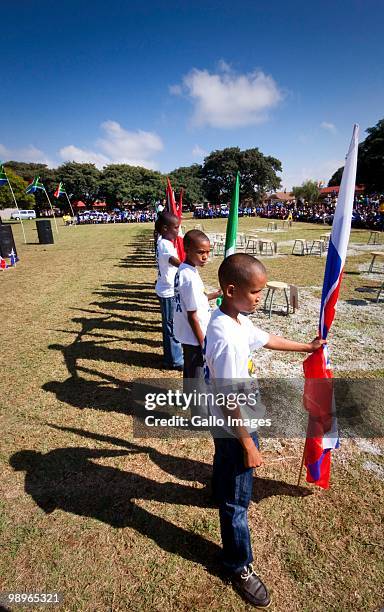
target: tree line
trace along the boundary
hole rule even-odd
[[[280,188],[281,181],[277,174],[282,170],[281,162],[273,157],[263,155],[258,148],[242,150],[238,146],[214,151],[205,158],[203,163],[177,168],[166,175],[159,172],[141,167],[124,164],[110,164],[99,170],[94,164],[88,163],[67,162],[54,169],[49,168],[44,164],[10,161],[4,164],[20,208],[36,207],[46,208],[46,199],[44,193],[36,192],[35,196],[26,195],[25,190],[28,184],[35,176],[39,176],[49,194],[53,193],[60,181],[64,184],[65,189],[71,200],[81,200],[90,205],[97,200],[105,201],[111,207],[129,203],[151,205],[165,197],[166,176],[169,176],[173,188],[178,195],[183,188],[183,202],[189,205],[202,203],[208,201],[214,204],[229,202],[236,173],[239,169],[241,176],[241,199],[257,203],[268,192]],[[13,203],[9,189],[3,187],[0,191],[0,208],[12,207]]]

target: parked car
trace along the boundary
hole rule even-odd
[[[21,211],[13,212],[11,215],[11,219],[18,219],[16,220],[25,219],[36,219],[36,211],[34,210],[19,210]]]

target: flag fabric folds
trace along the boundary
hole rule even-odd
[[[232,193],[230,209],[227,223],[226,234],[225,248],[224,253],[224,258],[235,253],[236,249],[236,245],[238,226],[239,193],[240,185],[240,172],[237,172],[235,184],[234,189]]]
[[[59,186],[58,184],[56,191],[55,189],[54,196],[55,198],[59,198],[61,195],[65,195],[66,193],[66,192],[62,183],[63,182],[59,182]]]
[[[7,174],[6,176],[5,170],[3,164],[0,164],[0,186],[2,186],[8,183]]]
[[[8,266],[8,265],[5,259],[0,255],[0,269],[3,270],[7,268]]]
[[[167,204],[167,210],[178,218],[181,223],[182,211],[182,191],[180,197],[179,204],[177,207],[176,202],[170,181],[167,176],[166,198]],[[180,226],[179,230],[179,234],[175,241],[175,245],[178,255],[179,261],[183,262],[185,258],[185,253],[183,243],[183,236],[182,231]]]
[[[330,450],[339,447],[332,380],[333,374],[330,363],[327,345],[323,345],[320,349],[310,355],[303,364],[305,378],[304,393],[304,404],[309,413],[308,429],[304,452],[304,463],[307,469],[307,481],[324,488],[329,488],[331,460]],[[359,126],[355,125],[345,164],[334,217],[326,262],[320,310],[319,334],[322,339],[326,340],[335,316],[337,304],[350,234],[356,175]]]
[[[40,182],[39,181],[39,177],[35,177],[33,181],[27,186],[26,191],[27,194],[34,193],[38,190],[45,190],[44,187],[44,185]]]

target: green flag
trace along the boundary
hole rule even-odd
[[[232,195],[231,200],[230,210],[227,223],[226,236],[225,248],[224,255],[225,258],[230,255],[235,253],[236,249],[236,245],[238,225],[239,194],[240,182],[240,172],[238,171],[236,176],[236,180],[234,188]]]
[[[224,258],[235,253],[236,247],[238,224],[239,193],[240,185],[240,173],[238,170],[236,178],[235,184],[231,199],[230,210],[227,223],[226,234],[226,239],[224,253]],[[220,306],[222,302],[222,297],[220,296],[216,301],[217,306]]]

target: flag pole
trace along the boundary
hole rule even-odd
[[[44,191],[50,206],[53,216],[56,229],[57,234],[59,233],[56,219],[55,215],[51,202],[49,198],[46,190],[44,186]]]
[[[73,220],[75,220],[75,216],[73,208],[67,193],[65,190],[65,194],[69,205],[72,213]],[[76,223],[73,224],[76,226]]]
[[[306,439],[304,444],[303,451],[302,455],[301,464],[298,477],[297,486],[298,488],[300,485],[301,480],[304,464],[305,455]]]
[[[26,237],[22,219],[21,218],[20,210],[11,185],[7,175],[6,174],[8,185],[10,189],[15,205],[18,211],[23,235],[24,239],[24,243],[26,244]]]

